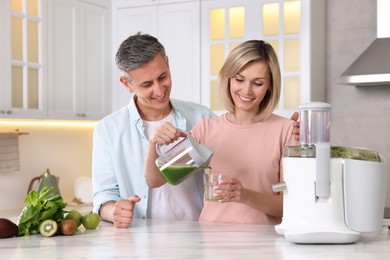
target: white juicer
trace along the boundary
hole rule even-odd
[[[357,241],[363,232],[377,232],[382,230],[382,225],[387,185],[387,176],[385,172],[385,164],[383,159],[377,152],[362,148],[346,147],[330,147],[330,104],[318,102],[310,102],[299,107],[300,113],[300,147],[286,147],[283,162],[283,168],[284,182],[273,185],[274,192],[283,191],[283,222],[275,227],[276,232],[291,242],[308,244],[325,243],[352,243]]]

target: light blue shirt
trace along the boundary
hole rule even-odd
[[[144,169],[145,159],[148,143],[143,122],[135,105],[134,96],[128,105],[102,119],[96,126],[94,131],[93,144],[92,176],[93,182],[93,211],[98,213],[101,205],[108,201],[114,201],[127,198],[133,195],[138,195],[142,200],[135,205],[134,218],[147,218],[148,205],[149,191],[144,175]],[[158,207],[162,214],[153,217],[164,219],[189,220],[197,220],[203,206],[203,174],[195,174],[177,186],[173,186],[167,183],[160,187],[153,190],[153,196],[161,201],[153,200],[153,207]],[[194,103],[171,99],[175,119],[178,128],[189,130],[201,119],[215,116],[207,107]]]

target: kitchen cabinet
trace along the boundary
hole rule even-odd
[[[97,2],[73,0],[50,0],[48,4],[48,99],[48,118],[53,119],[99,119],[111,111],[110,98],[111,92],[110,87],[110,55],[109,51],[110,45],[110,2],[101,0]]]
[[[325,97],[325,56],[324,52],[325,34],[325,1],[321,0],[316,1],[304,0],[291,1],[271,0],[203,0],[201,6],[201,30],[202,34],[201,43],[202,64],[201,69],[202,81],[202,103],[218,113],[222,113],[225,110],[217,89],[218,73],[228,53],[238,44],[251,39],[260,39],[269,42],[274,48],[278,56],[281,69],[282,85],[280,101],[275,113],[289,118],[300,104],[310,101],[323,101]]]
[[[43,40],[42,33],[44,30],[43,22],[45,18],[42,9],[43,0],[31,2],[27,5],[27,0],[13,1],[0,1],[0,83],[0,118],[44,118],[46,115],[45,89],[44,78],[45,55],[42,50],[45,46]]]
[[[191,2],[200,1],[198,0],[115,0],[115,2],[113,4],[118,8],[140,7],[143,6],[151,6],[151,5],[155,6],[157,4],[172,4],[172,3],[176,4],[182,2]]]
[[[9,18],[10,14],[8,10],[10,9],[8,3],[3,0],[0,4],[0,69],[1,73],[0,74],[0,82],[3,82],[0,85],[0,118],[7,114],[7,113],[11,113],[10,107],[10,93],[9,95],[10,89],[10,68],[9,66],[11,58],[10,57],[10,52],[9,50],[10,46],[9,42],[3,39],[10,39],[9,35],[10,33],[9,28],[7,31],[7,27],[9,27]]]
[[[171,97],[200,103],[200,1],[173,1],[161,0],[159,1],[119,1],[113,2],[113,21],[117,26],[113,30],[114,37],[113,42],[113,57],[121,42],[131,35],[140,32],[147,33],[157,37],[164,46],[169,59],[169,63],[172,76],[172,86]],[[113,92],[114,92],[112,104],[113,110],[120,108],[128,103],[130,96],[125,87],[120,84],[118,79],[120,75],[116,67],[114,65],[113,76]]]

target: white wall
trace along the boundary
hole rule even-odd
[[[13,131],[17,128],[24,132],[29,132],[29,135],[19,135],[20,167],[20,171],[7,173],[0,173],[0,210],[7,210],[17,208],[22,208],[24,205],[24,199],[27,194],[27,190],[30,180],[34,177],[42,174],[48,167],[53,175],[59,176],[59,189],[65,201],[69,202],[73,200],[73,186],[74,182],[78,176],[91,176],[92,140],[93,130],[93,126],[38,126],[0,125],[0,132],[6,132]]]
[[[357,1],[343,0],[326,0],[327,18],[326,28],[326,56],[327,102],[332,105],[331,130],[331,144],[336,145],[364,147],[375,150],[381,153],[387,161],[386,167],[389,178],[388,191],[390,187],[390,137],[389,133],[390,123],[390,86],[358,87],[338,84],[339,77],[352,63],[376,38],[376,0],[361,0]],[[386,205],[390,208],[390,192],[388,192]]]

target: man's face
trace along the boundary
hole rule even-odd
[[[129,71],[128,74],[130,75],[131,81],[127,81],[123,76],[120,80],[130,92],[136,94],[137,98],[137,105],[142,118],[148,120],[152,120],[148,117],[156,115],[163,114],[168,110],[170,111],[170,107],[169,100],[172,82],[168,62],[168,58],[164,58],[160,53],[154,59],[140,67]],[[153,118],[152,121],[161,119],[163,118]]]

